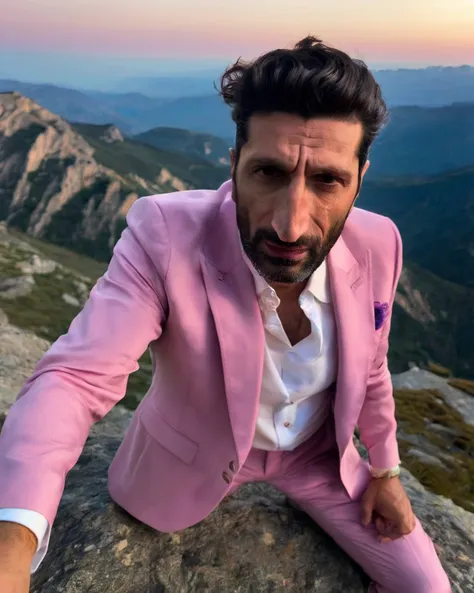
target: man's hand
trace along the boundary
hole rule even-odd
[[[0,524],[0,593],[28,593],[30,586],[30,572],[31,564],[37,545],[36,536],[25,527],[19,524],[1,521]]]
[[[366,527],[373,522],[379,534],[379,542],[386,543],[398,539],[410,533],[415,527],[415,516],[412,509],[411,504],[399,478],[373,478],[362,498],[362,513],[361,518],[362,524]]]

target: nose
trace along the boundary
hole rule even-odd
[[[308,232],[310,217],[310,211],[309,194],[306,188],[305,177],[295,179],[284,189],[282,189],[275,203],[272,220],[272,226],[278,235],[281,241],[288,242],[295,242],[303,235]]]

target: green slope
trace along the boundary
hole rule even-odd
[[[159,127],[135,136],[134,139],[164,150],[181,153],[202,159],[217,165],[229,165],[230,161],[229,152],[229,144],[221,138],[211,135],[177,128]]]
[[[405,267],[404,274],[408,280],[409,291],[404,289],[404,282],[400,282],[398,289],[399,297],[406,298],[414,314],[409,314],[401,305],[396,303],[394,308],[390,342],[389,361],[392,372],[401,372],[406,370],[408,363],[425,364],[430,361],[440,362],[449,368],[458,376],[474,377],[474,343],[472,339],[474,332],[474,290],[442,279],[412,263],[408,262]]]
[[[366,181],[363,185],[358,204],[362,208],[388,216],[398,225],[404,242],[405,257],[437,275],[453,282],[474,288],[474,165],[473,167],[451,172],[431,178],[416,178],[401,180],[379,181]]]
[[[137,175],[147,180],[153,181],[157,179],[164,168],[190,186],[205,188],[216,188],[230,176],[227,168],[215,166],[201,158],[169,151],[154,147],[139,141],[125,138],[123,142],[109,143],[102,138],[108,127],[85,124],[73,124],[76,130],[95,150],[94,157],[100,163],[124,176]]]
[[[374,144],[371,153],[371,167],[368,173],[368,178],[403,176],[436,175],[447,171],[472,165],[474,161],[474,103],[448,105],[441,107],[398,107],[390,110],[390,121]]]

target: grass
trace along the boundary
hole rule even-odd
[[[89,257],[78,254],[72,251],[49,242],[30,236],[26,236],[22,232],[9,228],[9,234],[23,241],[27,241],[29,245],[36,249],[49,259],[51,259],[77,273],[95,280],[104,274],[107,268],[107,263],[98,261]],[[29,255],[22,251],[22,261]],[[9,249],[7,253],[12,253]]]
[[[439,376],[444,377],[450,377],[453,375],[452,374],[451,370],[437,363],[432,362],[428,362],[427,367],[428,370],[433,373]]]
[[[35,285],[29,295],[9,300],[0,296],[0,308],[4,310],[13,325],[29,331],[52,342],[68,331],[69,326],[74,317],[80,312],[80,308],[66,303],[61,296],[66,293],[79,298],[78,290],[74,281],[84,281],[90,290],[96,280],[105,272],[107,265],[73,253],[63,248],[28,237],[27,242],[35,247],[44,256],[66,266],[66,269],[58,268],[50,274],[34,274]],[[151,382],[151,360],[147,350],[139,360],[140,369],[129,377],[126,396],[120,403],[129,409],[135,409],[147,390]],[[8,278],[23,275],[15,264],[28,260],[32,253],[12,243],[7,246],[0,243],[0,277]],[[25,240],[25,236],[18,232],[8,231],[19,239]],[[85,275],[90,280],[85,282]]]
[[[453,378],[448,380],[448,385],[449,385],[464,392],[474,396],[474,381],[467,380],[465,379]]]
[[[396,412],[399,428],[406,433],[422,436],[453,459],[443,458],[445,468],[427,464],[409,453],[413,445],[399,437],[400,453],[404,466],[428,489],[440,495],[450,498],[458,505],[474,513],[474,427],[466,423],[459,412],[448,405],[437,390],[425,389],[417,390],[399,389],[394,392],[396,403]],[[452,429],[455,434],[440,433],[429,430],[425,418],[432,423]]]

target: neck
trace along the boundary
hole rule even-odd
[[[300,295],[304,289],[306,285],[306,281],[302,282],[296,283],[284,283],[272,282],[268,284],[274,289],[282,304],[287,304],[293,302],[297,302]]]

